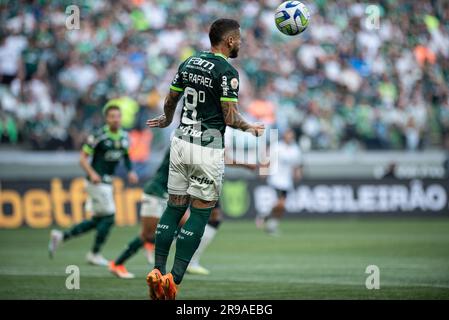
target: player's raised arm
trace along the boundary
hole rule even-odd
[[[264,124],[254,123],[256,124],[251,124],[247,122],[240,113],[237,108],[237,102],[233,101],[221,101],[222,110],[225,123],[227,126],[244,131],[249,132],[257,137],[263,135],[264,129],[265,129]]]

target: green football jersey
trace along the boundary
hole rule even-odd
[[[170,88],[175,91],[183,92],[183,107],[180,124],[175,132],[175,136],[190,142],[213,148],[224,148],[224,136],[226,125],[224,121],[221,104],[222,101],[229,101],[238,102],[239,80],[239,76],[238,72],[228,61],[224,55],[207,52],[200,52],[184,61],[180,66]]]
[[[111,183],[112,181],[111,175],[113,175],[116,168],[122,158],[124,159],[126,168],[131,171],[131,162],[129,158],[129,150],[128,152],[129,144],[128,133],[121,129],[115,133],[111,132],[108,126],[106,125],[89,136],[82,148],[83,151],[92,156],[91,167],[102,177],[102,181],[106,183]]]
[[[147,182],[144,186],[144,193],[149,195],[153,195],[161,198],[165,198],[168,196],[167,191],[167,187],[169,171],[170,157],[170,150],[168,150],[165,155],[162,161],[153,178]]]

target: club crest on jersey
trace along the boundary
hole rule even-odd
[[[87,143],[91,145],[95,143],[95,137],[93,135],[89,135],[87,139]]]
[[[231,88],[235,90],[238,88],[239,83],[238,79],[234,78],[233,78],[230,83],[231,84]]]

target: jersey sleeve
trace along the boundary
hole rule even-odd
[[[182,68],[185,62],[183,62],[179,67],[177,72],[171,84],[170,89],[179,92],[183,92],[184,90],[184,85],[183,81]]]
[[[127,132],[123,132],[123,141],[122,139],[123,155],[124,163],[125,167],[127,170],[129,172],[133,170],[133,165],[131,160],[129,151],[131,142],[130,139],[130,138]]]
[[[236,69],[228,69],[222,76],[221,80],[220,95],[220,101],[225,102],[238,102],[239,82],[239,75]]]
[[[82,149],[85,153],[89,155],[93,155],[95,149],[99,141],[99,138],[97,134],[90,134],[87,138],[84,144],[83,143]]]

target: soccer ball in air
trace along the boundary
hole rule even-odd
[[[283,33],[287,35],[293,36],[302,33],[306,29],[309,23],[310,13],[308,9],[304,4],[299,1],[285,1],[276,9],[275,16],[275,23],[278,29]]]

